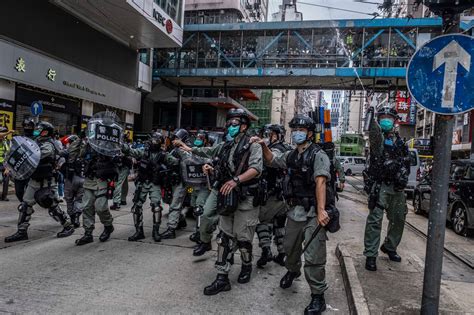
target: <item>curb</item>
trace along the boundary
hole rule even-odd
[[[355,315],[360,314],[370,314],[368,304],[366,299],[359,279],[352,258],[349,254],[344,245],[338,244],[335,251],[337,257],[340,264],[346,293],[349,306],[350,313]]]

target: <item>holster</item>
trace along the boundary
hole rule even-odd
[[[380,188],[380,184],[376,183],[374,183],[371,190],[369,195],[368,196],[368,209],[372,211],[374,209],[375,209],[378,199]]]
[[[226,216],[233,214],[238,208],[240,198],[239,194],[240,192],[238,188],[235,188],[227,195],[222,194],[219,190],[217,201],[217,212],[219,215]]]

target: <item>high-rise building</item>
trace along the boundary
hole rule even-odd
[[[339,126],[339,118],[341,114],[341,107],[342,97],[343,91],[338,90],[334,90],[331,94],[331,101],[330,105],[331,115],[331,127],[332,131],[333,141],[335,141],[339,140],[341,134],[338,132],[340,131]]]
[[[230,23],[267,21],[268,5],[268,0],[244,0],[240,1],[236,0],[186,0],[185,11],[185,24],[209,24]]]

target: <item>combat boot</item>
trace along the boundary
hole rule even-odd
[[[132,236],[128,237],[128,241],[137,241],[145,238],[143,227],[142,226],[140,227],[136,227],[136,231]]]
[[[401,262],[402,258],[398,255],[396,251],[391,251],[387,249],[386,248],[383,244],[380,249],[381,249],[382,252],[388,255],[390,260],[396,262]]]
[[[72,225],[73,223],[74,228],[79,228],[80,226],[80,214],[73,214],[71,215],[70,216]]]
[[[152,236],[155,242],[161,242],[161,236],[159,232],[159,226],[160,226],[159,224],[155,224],[153,227]]]
[[[5,243],[18,242],[16,241],[28,240],[28,235],[26,230],[18,230],[17,232],[10,236],[4,238]]]
[[[285,260],[286,254],[284,253],[280,253],[274,257],[273,261],[281,266],[285,266]]]
[[[212,250],[212,246],[210,242],[208,243],[201,242],[201,243],[194,247],[193,254],[193,256],[201,256],[205,254],[208,251]]]
[[[189,238],[192,242],[194,242],[198,244],[201,242],[200,239],[200,235],[199,231],[195,231],[197,232],[192,233]]]
[[[116,211],[120,210],[120,204],[116,203],[112,203],[114,204],[110,207],[110,210],[118,210]]]
[[[292,286],[293,281],[300,276],[301,276],[301,272],[294,272],[288,271],[283,277],[280,282],[280,286],[281,288],[286,289]]]
[[[84,235],[79,239],[76,240],[75,243],[78,247],[79,246],[94,242],[93,241],[93,238],[92,231],[86,231]]]
[[[166,231],[161,234],[160,235],[161,239],[174,239],[176,238],[176,234],[174,229],[170,228],[169,227]]]
[[[271,262],[273,259],[273,255],[270,246],[265,246],[263,247],[262,248],[262,252],[261,256],[257,261],[257,267],[261,268],[267,264],[267,262]]]
[[[313,294],[311,295],[312,299],[310,303],[305,309],[304,314],[307,315],[318,315],[325,311],[326,309],[326,305],[325,301],[324,294]]]
[[[366,260],[365,269],[371,271],[375,271],[377,270],[376,261],[376,257],[367,257]]]
[[[218,274],[216,278],[212,284],[204,288],[204,295],[214,295],[224,291],[230,291],[231,289],[231,285],[227,274]]]
[[[187,227],[187,222],[184,215],[180,215],[179,221],[177,227],[178,231],[179,230],[183,229]]]
[[[113,224],[109,226],[104,226],[104,230],[99,237],[99,239],[102,243],[103,242],[107,241],[110,237],[110,236],[114,230]]]
[[[63,230],[57,233],[57,238],[62,238],[67,237],[73,234],[74,232],[75,231],[73,226],[71,225],[68,226],[63,228]]]
[[[249,265],[242,265],[240,275],[239,273],[238,279],[238,283],[244,284],[249,282],[251,278],[252,269],[252,265],[251,264]]]

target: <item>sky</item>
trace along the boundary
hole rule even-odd
[[[316,20],[339,19],[344,19],[371,18],[370,16],[366,15],[341,11],[332,9],[320,8],[303,4],[298,4],[298,0],[296,0],[298,11],[303,12],[303,20]],[[355,2],[354,0],[301,0],[302,2],[311,3],[339,8],[364,12],[372,13],[377,11],[377,6],[373,4],[367,4],[359,2]],[[282,4],[282,0],[269,0],[269,18],[271,14],[278,11],[278,6]],[[370,2],[382,3],[384,0],[366,0]]]

